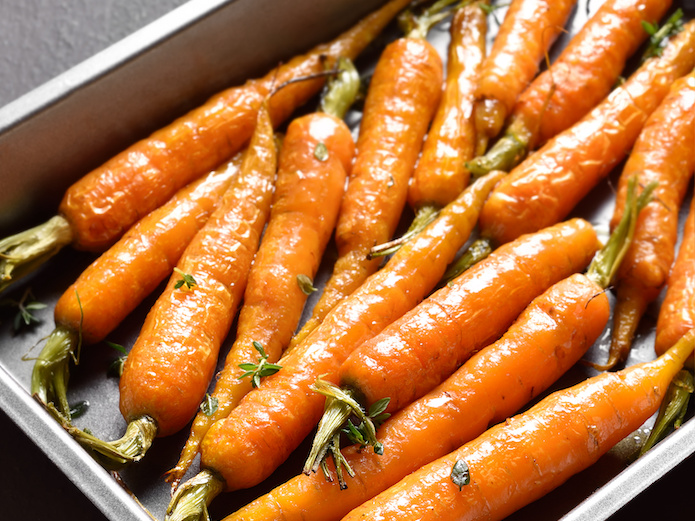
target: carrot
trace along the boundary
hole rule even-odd
[[[3,240],[0,244],[0,291],[44,262],[63,247],[70,244],[79,249],[100,252],[108,248],[137,220],[169,199],[179,188],[216,167],[233,156],[251,138],[257,112],[263,100],[276,85],[324,71],[326,59],[334,62],[340,55],[353,60],[411,0],[392,0],[328,43],[320,45],[280,66],[262,78],[222,91],[207,102],[148,137],[136,143],[78,181],[67,190],[59,207],[58,215],[44,224]],[[317,92],[323,83],[321,77],[310,81],[295,82],[271,98],[270,107],[272,120],[277,125]]]
[[[636,236],[620,269],[616,283],[617,299],[612,337],[608,359],[605,364],[593,364],[598,370],[607,370],[626,360],[639,322],[648,305],[655,300],[665,285],[673,260],[678,231],[678,213],[695,166],[695,155],[692,150],[695,145],[695,71],[673,83],[668,95],[647,121],[637,141],[623,170],[619,183],[616,205],[611,225],[615,226],[623,213],[627,180],[636,175],[642,185],[658,182],[654,202],[646,207],[641,214],[636,226]]]
[[[225,194],[222,203],[187,247],[165,289],[148,314],[137,340],[129,352],[120,381],[120,410],[128,425],[126,433],[120,440],[106,443],[76,429],[70,431],[80,443],[90,450],[107,466],[121,465],[142,459],[155,436],[167,436],[183,428],[195,414],[213,375],[220,346],[229,329],[244,291],[249,270],[269,213],[276,171],[276,157],[273,131],[266,102],[258,113],[258,123],[239,172]],[[133,437],[141,438],[133,447]]]
[[[69,419],[70,409],[67,402],[66,389],[71,357],[78,358],[77,350],[81,343],[89,345],[103,341],[110,332],[169,275],[185,248],[220,203],[224,193],[239,169],[242,157],[241,152],[231,161],[205,177],[180,190],[168,203],[144,217],[113,246],[93,262],[61,296],[54,309],[55,329],[46,340],[46,344],[36,361],[32,376],[31,392],[45,404],[52,403]]]
[[[633,366],[616,373],[603,373],[571,388],[554,393],[526,412],[493,427],[471,442],[411,474],[392,487],[350,512],[342,521],[395,519],[446,520],[501,519],[544,495],[564,482],[571,476],[593,464],[615,444],[638,428],[657,410],[669,384],[695,346],[695,330],[691,330],[663,356],[653,361]]]
[[[622,85],[618,87],[602,102],[579,122],[555,137],[512,171],[497,186],[486,203],[480,217],[481,235],[494,244],[502,244],[524,233],[538,229],[563,219],[581,199],[625,157],[637,138],[646,120],[667,94],[671,84],[680,77],[690,72],[695,64],[695,22],[690,22],[669,43],[661,56],[649,59]]]
[[[238,322],[236,338],[227,356],[223,369],[217,378],[212,398],[216,405],[214,411],[198,412],[176,467],[167,474],[175,489],[195,457],[205,433],[214,422],[225,417],[252,388],[253,379],[240,377],[245,373],[239,366],[257,358],[254,348],[256,342],[262,346],[267,363],[277,362],[297,327],[310,288],[303,288],[297,277],[307,277],[310,284],[316,273],[324,250],[333,231],[344,190],[346,177],[351,168],[354,152],[354,142],[349,128],[340,118],[344,113],[335,114],[316,112],[294,120],[288,127],[279,159],[279,166],[270,219],[250,273]],[[353,93],[358,92],[359,76],[354,68]]]
[[[695,264],[693,260],[695,256],[695,198],[692,199],[678,254],[667,282],[668,286],[657,320],[655,346],[656,353],[660,355],[666,351],[669,342],[673,342],[695,325]],[[692,357],[689,362],[692,366]]]
[[[539,66],[548,50],[562,30],[576,2],[575,0],[513,0],[500,27],[489,55],[484,62],[476,91],[476,102],[474,110],[476,133],[476,155],[482,155],[487,148],[487,143],[500,132],[507,117],[512,111],[518,97],[538,72]]]
[[[440,99],[443,71],[441,59],[434,47],[421,36],[400,38],[389,44],[382,53],[371,80],[364,107],[357,144],[357,154],[339,216],[335,234],[338,256],[332,275],[324,287],[321,297],[312,310],[312,314],[291,342],[290,349],[298,345],[311,333],[337,303],[358,288],[368,276],[377,270],[380,260],[367,257],[371,248],[390,239],[399,221],[407,197],[407,187],[421,148],[423,140]]]
[[[535,78],[519,97],[510,116],[505,133],[485,155],[471,160],[468,165],[474,175],[480,175],[494,169],[509,170],[523,160],[527,153],[577,122],[607,95],[615,84],[628,59],[646,39],[647,33],[642,26],[643,22],[653,23],[660,19],[671,5],[671,1],[657,0],[609,0],[603,4],[570,41],[550,67]]]
[[[338,305],[306,340],[286,353],[280,360],[281,370],[263,380],[258,388],[248,393],[226,419],[218,421],[210,428],[201,445],[201,474],[180,486],[170,505],[168,519],[175,520],[182,513],[194,508],[204,511],[208,502],[224,488],[232,489],[249,487],[267,477],[305,437],[322,414],[322,399],[309,389],[319,375],[336,374],[340,364],[354,348],[411,308],[433,288],[474,227],[479,210],[486,196],[502,174],[491,173],[489,177],[481,178],[464,191],[457,200],[444,208],[437,219],[394,254],[386,265],[367,279],[362,286]],[[224,469],[226,482],[217,477]],[[206,493],[197,494],[202,489],[207,489]]]

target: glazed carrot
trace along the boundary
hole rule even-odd
[[[668,281],[668,285],[664,299],[659,312],[656,329],[655,349],[657,354],[661,354],[667,351],[669,342],[673,342],[691,328],[695,326],[695,263],[692,259],[695,259],[695,198],[693,198],[686,221],[679,250]],[[689,362],[692,364],[692,357]]]
[[[628,59],[646,39],[648,33],[641,27],[643,22],[654,23],[662,17],[671,5],[670,0],[609,0],[603,4],[570,41],[550,67],[535,78],[519,97],[510,116],[505,133],[486,154],[469,162],[469,167],[474,175],[480,175],[494,169],[509,170],[518,164],[529,152],[578,121],[606,96],[616,83]]]
[[[327,243],[333,231],[354,153],[354,142],[349,128],[341,119],[328,113],[316,112],[295,120],[288,126],[279,160],[279,166],[270,219],[250,273],[238,322],[236,338],[228,354],[222,371],[218,375],[212,398],[217,403],[214,412],[198,412],[178,463],[168,476],[175,488],[198,452],[199,445],[210,426],[216,421],[225,417],[252,388],[252,378],[240,378],[245,372],[238,366],[258,359],[253,342],[262,345],[268,364],[278,360],[296,329],[308,294],[298,282],[298,277],[314,278]],[[359,77],[354,70],[355,93],[359,86]]]
[[[219,348],[229,329],[244,291],[250,267],[269,213],[276,171],[276,155],[272,125],[265,102],[258,114],[258,122],[238,175],[233,180],[221,204],[187,247],[165,289],[148,314],[138,337],[128,355],[119,384],[121,412],[128,425],[125,437],[107,444],[75,429],[71,431],[78,441],[91,450],[108,466],[119,465],[142,458],[150,445],[154,436],[167,436],[183,428],[195,414],[210,383],[216,365]],[[144,438],[131,447],[133,436]]]
[[[657,410],[669,384],[695,347],[695,330],[691,330],[663,356],[653,361],[630,367],[616,373],[603,373],[571,388],[554,393],[526,412],[493,427],[474,440],[415,472],[344,517],[343,521],[396,519],[445,520],[499,520],[548,493],[573,475],[594,463],[614,445],[639,427]]]
[[[251,137],[259,105],[273,88],[292,79],[302,78],[324,71],[326,58],[330,62],[342,56],[353,60],[411,0],[392,0],[330,42],[316,47],[304,55],[298,56],[259,79],[223,91],[201,106],[143,140],[136,143],[78,181],[68,189],[59,207],[58,215],[44,224],[0,242],[0,291],[67,245],[90,251],[103,251],[113,243],[137,220],[169,199],[180,187],[215,168],[236,153]],[[278,124],[321,89],[323,79],[293,83],[271,98],[270,110],[273,123]]]
[[[643,186],[651,182],[658,182],[654,201],[643,210],[636,226],[636,236],[622,264],[616,281],[617,299],[611,343],[607,363],[594,365],[598,370],[607,370],[626,360],[639,322],[649,304],[656,299],[666,282],[673,260],[678,231],[678,213],[695,166],[695,72],[673,83],[668,95],[647,121],[634,146],[620,178],[615,210],[611,223],[614,227],[622,216],[628,179],[636,175]]]
[[[539,66],[551,46],[562,30],[576,2],[575,0],[513,0],[500,27],[489,55],[484,62],[476,91],[476,104],[474,110],[476,133],[476,156],[483,154],[487,148],[487,143],[501,131],[507,117],[513,110],[518,97],[538,72]]]
[[[436,220],[394,254],[386,265],[367,279],[362,286],[338,305],[306,340],[289,351],[280,360],[281,370],[263,380],[260,387],[248,393],[226,419],[218,421],[210,428],[201,445],[201,464],[204,470],[179,488],[169,508],[168,519],[178,519],[181,512],[189,511],[201,487],[208,489],[196,507],[203,511],[207,503],[226,486],[229,490],[252,486],[267,477],[305,437],[322,414],[322,398],[309,389],[318,376],[336,373],[340,364],[360,343],[376,334],[388,324],[410,309],[433,288],[460,247],[464,244],[477,221],[478,212],[486,196],[502,174],[491,173],[489,177],[481,178],[464,191],[458,199],[443,209]],[[230,469],[236,464],[239,468],[225,472],[231,479],[226,483],[217,477],[219,471]]]
[[[169,275],[187,245],[217,207],[232,179],[238,172],[242,156],[240,152],[232,161],[203,178],[180,190],[168,203],[144,217],[113,246],[93,262],[63,294],[57,302],[54,312],[56,328],[46,340],[46,344],[36,361],[32,377],[32,394],[37,395],[44,404],[52,403],[69,419],[70,415],[66,392],[70,358],[78,359],[76,352],[79,344],[94,344],[103,340],[148,295]]]
[[[554,285],[530,304],[500,340],[480,351],[443,383],[387,420],[377,431],[385,451],[380,455],[355,445],[343,449],[342,456],[357,477],[347,480],[347,488],[342,488],[319,473],[300,474],[227,517],[223,521],[236,521],[258,519],[301,519],[305,521],[337,521],[353,509],[394,484],[407,475],[481,434],[491,425],[502,421],[519,410],[524,404],[547,388],[580,358],[599,336],[608,320],[610,310],[607,296],[585,275],[576,274]]]
[[[357,144],[357,154],[339,216],[335,234],[338,256],[333,272],[312,312],[311,316],[291,341],[290,349],[301,343],[317,326],[337,303],[358,288],[378,267],[382,260],[368,258],[370,249],[389,240],[394,232],[406,201],[407,187],[421,148],[424,137],[438,104],[441,93],[443,70],[441,59],[434,47],[421,36],[400,38],[389,44],[381,55],[371,80],[364,107]]]
[[[563,219],[581,199],[625,157],[637,138],[646,120],[667,94],[671,84],[680,77],[690,72],[695,64],[695,22],[690,22],[667,45],[661,56],[649,59],[622,85],[618,87],[602,102],[579,122],[553,138],[543,147],[523,162],[498,184],[488,200],[481,214],[481,235],[494,244],[502,244],[524,233],[538,229]]]

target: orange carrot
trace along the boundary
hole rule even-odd
[[[518,97],[538,72],[539,66],[548,50],[562,30],[577,0],[513,0],[500,27],[489,55],[484,62],[476,93],[476,105],[474,111],[477,143],[476,148],[476,155],[482,155],[486,150],[488,141],[493,138],[500,132],[507,117],[513,110]]]
[[[669,384],[695,346],[695,330],[691,330],[663,356],[653,361],[633,366],[617,373],[603,373],[571,388],[554,393],[526,412],[493,427],[471,442],[411,474],[392,487],[350,512],[342,521],[395,519],[444,520],[499,520],[548,493],[573,475],[594,463],[613,446],[640,426],[657,410]]]
[[[600,104],[579,122],[555,137],[512,171],[494,190],[481,213],[481,234],[494,244],[502,244],[524,233],[538,229],[563,219],[581,199],[625,157],[637,138],[646,120],[667,94],[670,86],[676,79],[690,72],[695,64],[695,22],[690,22],[668,44],[660,57],[651,58],[634,73],[625,84],[618,87]]]
[[[576,274],[554,285],[530,304],[500,340],[480,351],[442,384],[386,421],[377,431],[385,449],[382,456],[354,445],[343,450],[342,456],[356,477],[348,481],[348,487],[342,489],[319,474],[300,474],[227,517],[223,521],[236,521],[256,519],[302,519],[306,521],[336,521],[353,509],[416,470],[481,434],[492,424],[502,421],[544,390],[580,359],[601,333],[608,320],[610,309],[607,297],[595,283],[583,275]]]
[[[293,121],[288,128],[279,160],[278,174],[270,219],[250,274],[238,323],[236,339],[227,356],[223,370],[218,376],[212,398],[217,405],[212,412],[198,412],[178,463],[168,476],[175,488],[190,465],[206,432],[214,422],[225,417],[252,388],[252,378],[240,378],[244,373],[239,365],[258,359],[253,342],[258,342],[262,347],[268,363],[277,362],[298,325],[307,294],[296,278],[303,276],[313,281],[326,245],[333,231],[343,193],[347,174],[350,170],[354,153],[354,144],[350,130],[342,120],[325,113],[314,113]]]
[[[647,33],[642,26],[643,22],[654,23],[660,19],[672,4],[669,0],[610,0],[605,2],[570,41],[550,67],[535,78],[519,97],[509,119],[505,133],[486,154],[471,161],[469,167],[475,176],[494,169],[509,170],[523,160],[527,153],[577,122],[607,95],[615,84],[627,60],[647,37]]]
[[[128,424],[125,437],[107,444],[81,431],[71,430],[79,442],[89,449],[108,466],[119,465],[140,459],[144,456],[154,436],[167,436],[183,428],[195,414],[212,378],[220,346],[229,329],[244,291],[249,270],[269,213],[276,170],[276,155],[272,125],[265,102],[259,111],[257,126],[244,158],[241,170],[228,189],[221,204],[185,250],[166,288],[148,314],[137,340],[129,352],[120,381],[120,410]],[[141,438],[132,448],[133,436]]]
[[[181,187],[232,157],[251,137],[257,112],[263,100],[275,86],[291,80],[323,72],[326,58],[330,62],[341,56],[354,59],[411,0],[392,0],[331,42],[316,47],[304,55],[298,56],[259,79],[226,90],[211,98],[208,102],[143,140],[136,143],[78,181],[68,189],[60,205],[58,215],[44,224],[0,242],[0,290],[50,257],[68,243],[82,250],[103,251],[113,243],[138,219],[166,201]],[[272,97],[270,107],[272,120],[277,125],[317,92],[323,83],[321,77],[314,80],[294,83]]]
[[[406,201],[407,187],[429,125],[437,106],[441,93],[443,66],[440,58],[433,46],[421,37],[399,38],[387,46],[380,57],[371,80],[364,108],[357,145],[357,154],[339,216],[335,237],[339,256],[331,277],[324,287],[321,297],[314,307],[312,315],[291,342],[291,348],[301,343],[339,301],[357,289],[379,267],[380,259],[368,259],[370,249],[389,240],[394,232]]]
[[[267,477],[303,439],[321,415],[322,398],[309,389],[318,376],[336,373],[340,364],[353,349],[411,308],[433,288],[472,230],[486,195],[502,174],[491,173],[489,177],[482,178],[465,190],[456,201],[444,208],[437,219],[396,253],[383,268],[375,273],[356,291],[341,302],[306,340],[286,353],[280,361],[281,370],[263,380],[260,387],[248,393],[226,419],[218,421],[210,428],[201,446],[203,472],[179,488],[169,508],[168,520],[178,519],[178,514],[191,508],[189,500],[195,501],[199,488],[209,488],[197,507],[202,511],[207,503],[226,486],[230,489],[249,487]],[[232,478],[226,484],[209,469],[226,470],[235,465],[239,467],[226,473]],[[228,452],[234,453],[234,458],[229,457]]]
[[[32,394],[37,395],[44,404],[53,403],[68,419],[70,415],[66,392],[70,358],[77,357],[76,351],[80,343],[93,344],[100,342],[168,276],[186,247],[219,204],[227,187],[239,169],[242,155],[240,152],[232,161],[205,177],[180,190],[168,203],[144,217],[113,246],[92,263],[64,293],[57,302],[54,313],[56,328],[47,339],[46,345],[37,359],[32,377]]]
[[[648,305],[655,300],[666,283],[673,259],[678,230],[678,213],[695,166],[695,72],[674,82],[668,95],[647,121],[623,170],[619,183],[616,205],[611,225],[615,226],[622,216],[628,179],[636,175],[643,186],[656,181],[655,200],[645,208],[636,224],[635,238],[621,266],[616,283],[617,297],[612,338],[607,363],[594,365],[597,369],[607,370],[626,360],[639,322]]]
[[[667,291],[660,309],[657,321],[655,347],[656,353],[660,355],[668,349],[668,344],[672,343],[695,325],[695,263],[692,259],[695,259],[695,198],[693,198],[687,218],[679,251],[668,280]],[[692,357],[689,362],[692,364]]]

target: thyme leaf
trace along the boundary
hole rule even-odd
[[[192,275],[185,273],[181,270],[175,266],[174,271],[183,277],[175,283],[175,289],[178,289],[185,285],[189,289],[190,289],[198,284],[195,279]]]
[[[257,363],[250,363],[250,362],[239,364],[238,367],[245,371],[238,379],[242,379],[246,377],[252,377],[252,385],[255,389],[260,386],[260,379],[263,377],[272,375],[279,371],[283,367],[280,365],[267,362],[268,354],[266,354],[262,345],[258,342],[254,340],[253,346],[260,355]]]
[[[468,465],[462,460],[457,460],[452,469],[451,477],[452,481],[455,485],[459,487],[459,491],[461,491],[463,487],[470,483],[470,471]]]
[[[205,398],[201,404],[200,408],[205,416],[210,417],[217,412],[219,406],[219,402],[217,398],[210,395],[206,393]]]
[[[317,288],[313,286],[313,282],[311,278],[303,274],[299,274],[296,278],[298,284],[301,290],[305,295],[309,295],[317,291]]]

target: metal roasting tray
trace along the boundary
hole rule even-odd
[[[7,235],[50,218],[67,186],[117,152],[194,107],[222,88],[262,74],[278,63],[342,31],[383,1],[379,0],[316,2],[297,0],[291,3],[269,0],[191,1],[0,110],[0,234]],[[52,308],[61,293],[94,257],[68,248],[7,295],[17,298],[29,287],[46,308],[38,312],[39,325],[15,333],[10,312],[0,309],[0,407],[78,487],[111,521],[150,520],[138,502],[60,428],[28,394],[31,369],[42,340],[53,328]],[[592,467],[539,501],[513,515],[509,519],[605,520],[695,451],[695,423],[691,409],[686,424],[641,459],[630,464],[631,455],[644,430],[637,431]],[[105,439],[120,438],[126,425],[118,410],[118,383],[106,370],[118,353],[103,345],[85,347],[80,365],[71,369],[70,402],[89,401],[88,411],[74,423]],[[157,440],[143,461],[120,474],[127,487],[156,518],[161,519],[169,499],[169,488],[161,476],[176,463],[187,432]],[[299,472],[308,448],[307,441],[264,483],[252,489],[219,496],[211,505],[211,517],[217,520]],[[605,231],[613,207],[611,183],[615,183],[619,168],[574,211]],[[628,364],[651,359],[657,302],[644,317]],[[137,335],[142,319],[157,296],[155,292],[108,339],[129,347]],[[580,0],[565,34],[558,40],[553,53],[569,39],[601,2]],[[593,373],[579,363],[553,387],[570,386]],[[586,357],[603,360],[607,351],[608,329]],[[316,282],[320,285],[328,275],[336,254],[331,244]],[[445,56],[448,32],[436,28],[430,38]],[[357,62],[362,71],[369,71],[378,54],[379,44]],[[684,8],[689,19],[695,14],[695,3],[683,0],[674,3]],[[359,113],[352,113],[348,120],[357,129]],[[490,39],[495,35],[496,21],[491,19]],[[232,343],[228,338],[222,350]]]

